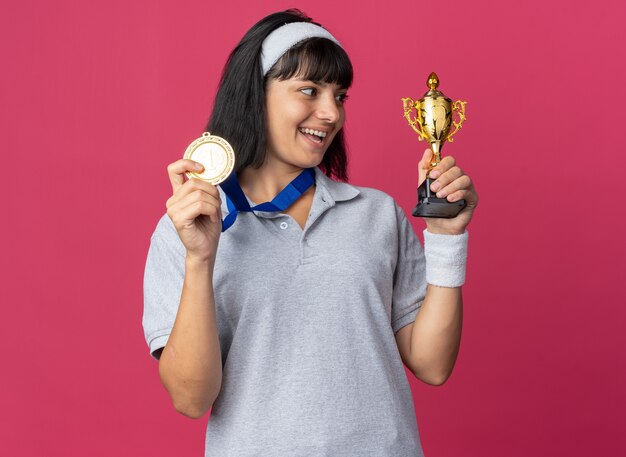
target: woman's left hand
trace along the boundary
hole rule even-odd
[[[451,156],[445,156],[440,163],[430,171],[429,177],[436,180],[431,186],[431,190],[436,192],[437,198],[445,198],[451,202],[465,199],[467,205],[455,218],[424,218],[428,231],[432,233],[447,234],[462,234],[465,230],[471,219],[478,202],[478,195],[469,176],[464,174],[463,170],[456,165],[455,159]],[[433,154],[431,149],[426,149],[419,165],[419,185],[425,180]]]

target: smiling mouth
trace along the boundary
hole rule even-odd
[[[319,144],[323,143],[325,137],[326,137],[327,133],[325,132],[315,130],[306,128],[299,128],[298,130],[306,137],[313,142]]]

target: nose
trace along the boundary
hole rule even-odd
[[[325,92],[324,95],[318,98],[318,104],[316,114],[319,119],[329,123],[337,123],[340,119],[342,114],[341,109],[342,109],[337,101],[333,92]]]

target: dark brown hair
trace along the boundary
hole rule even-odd
[[[264,77],[261,68],[261,55],[262,43],[271,32],[288,23],[313,21],[303,13],[293,9],[267,16],[254,25],[244,36],[240,42],[231,53],[225,66],[215,99],[214,107],[208,123],[207,131],[225,138],[232,145],[236,155],[236,173],[247,167],[259,168],[264,162],[266,154],[265,88],[269,79],[286,79],[296,76],[309,80],[336,84],[347,89],[352,84],[353,70],[349,58],[343,48],[332,41],[324,38],[312,38],[299,43],[284,54]],[[329,146],[320,165],[325,174],[343,181],[347,181],[347,154],[342,130],[340,130]]]

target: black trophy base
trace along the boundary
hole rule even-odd
[[[465,199],[454,202],[450,202],[445,198],[437,198],[435,193],[431,191],[430,187],[434,180],[428,177],[417,189],[418,199],[418,205],[413,209],[412,214],[415,217],[454,218],[466,205]]]

